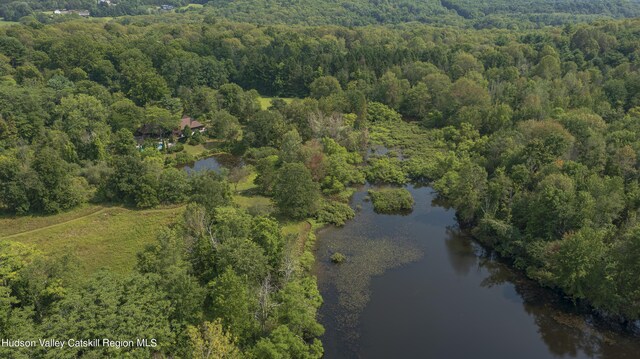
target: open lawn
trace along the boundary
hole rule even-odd
[[[233,197],[236,204],[245,209],[255,209],[261,212],[270,213],[273,211],[273,204],[270,198],[258,195],[252,193],[256,188],[254,181],[257,175],[256,173],[253,173],[248,176],[238,183],[237,190]]]
[[[162,228],[177,221],[186,206],[161,208],[149,210],[134,210],[121,207],[112,207],[96,205],[85,205],[68,212],[49,216],[0,217],[0,241],[9,240],[31,245],[45,254],[56,256],[70,253],[78,260],[80,275],[85,276],[103,268],[107,268],[117,273],[124,274],[131,270],[136,262],[136,255],[148,244],[153,243],[157,235]],[[252,173],[239,183],[233,197],[236,204],[243,208],[260,213],[272,213],[274,209],[271,199],[256,194],[255,173]],[[299,233],[299,247],[304,248],[303,241],[308,235],[311,225],[306,221],[284,223],[283,232],[287,234]]]
[[[195,158],[199,158],[203,156],[208,156],[208,152],[212,151],[217,149],[222,142],[218,140],[208,139],[205,143],[197,145],[184,144],[184,151]],[[173,153],[166,156],[175,157],[176,153]]]
[[[0,26],[7,26],[12,25],[19,24],[18,22],[8,21],[6,21],[2,18],[0,18]]]
[[[0,218],[0,240],[10,240],[32,245],[45,254],[58,255],[72,253],[78,261],[81,273],[86,274],[91,273],[101,268],[108,268],[118,273],[126,273],[132,269],[136,261],[136,254],[148,244],[153,242],[161,228],[173,222],[181,215],[185,207],[164,208],[149,210],[132,210],[120,207],[87,206],[83,208],[63,214],[45,217]]]
[[[178,8],[177,7],[176,11],[179,10],[199,9],[203,8],[204,5],[202,4],[196,4],[192,3]]]
[[[274,99],[276,99],[276,97],[260,97],[259,99],[261,107],[263,110],[267,110],[271,105],[271,101]],[[278,98],[283,100],[287,103],[289,103],[295,99],[292,98]]]

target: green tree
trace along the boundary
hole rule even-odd
[[[305,278],[289,282],[285,286],[278,294],[279,300],[281,304],[278,308],[279,321],[287,326],[293,333],[306,339],[317,337],[324,333],[324,328],[316,321],[317,311],[322,303],[322,298],[319,293],[314,279],[310,277]]]
[[[242,133],[242,129],[237,118],[225,110],[221,110],[210,114],[206,117],[210,122],[212,126],[210,130],[215,138],[233,142],[238,140]]]
[[[214,214],[217,207],[228,205],[232,199],[232,193],[229,185],[220,174],[218,174],[213,171],[203,171],[193,174],[190,179],[191,191],[191,201],[203,205],[206,210],[209,214]]]
[[[191,326],[187,328],[187,335],[189,339],[188,348],[189,346],[189,358],[196,359],[238,359],[242,358],[241,352],[236,345],[235,340],[228,332],[224,330],[220,320],[216,320],[212,322],[204,322],[200,327]]]
[[[128,99],[122,99],[110,104],[108,122],[114,131],[121,129],[127,129],[133,132],[139,128],[143,122],[144,118],[144,112],[142,108],[136,106],[134,102]]]
[[[303,339],[296,335],[283,324],[271,332],[269,337],[261,339],[252,350],[253,355],[258,358],[271,359],[289,358],[316,359],[322,358],[323,354],[322,345],[318,339],[313,340],[312,344],[307,344]]]
[[[280,147],[280,153],[279,157],[281,161],[286,162],[299,162],[301,159],[302,139],[298,133],[297,130],[293,129],[284,134],[282,138],[282,143]]]
[[[256,303],[249,290],[246,281],[235,273],[231,268],[227,268],[222,274],[209,284],[211,296],[211,310],[215,318],[220,318],[223,325],[234,336],[238,338],[240,344],[246,343],[255,333],[257,329],[257,323],[254,317],[253,312]]]
[[[608,248],[604,241],[605,232],[587,228],[583,228],[577,232],[565,235],[558,245],[551,259],[551,269],[554,275],[554,280],[563,290],[574,298],[585,298],[595,292],[595,289],[601,281],[607,280],[605,271],[605,262],[602,260],[607,257]]]
[[[318,99],[342,92],[341,86],[339,82],[335,77],[331,76],[323,76],[314,80],[309,86],[311,94],[311,97]]]
[[[277,147],[287,129],[283,117],[279,112],[267,111],[260,111],[254,115],[249,119],[246,127],[245,140],[254,147],[261,147],[266,146]]]
[[[158,198],[161,203],[168,204],[172,204],[183,203],[188,198],[191,187],[190,186],[186,172],[175,168],[169,168],[162,171],[159,179]]]
[[[300,219],[312,215],[317,209],[319,198],[319,185],[313,181],[310,171],[301,163],[285,163],[278,171],[277,178],[273,190],[273,197],[281,213],[292,218]]]

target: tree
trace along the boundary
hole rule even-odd
[[[308,344],[300,337],[296,335],[283,324],[277,328],[266,338],[261,339],[252,350],[253,355],[257,358],[271,359],[290,358],[319,359],[323,357],[323,349],[320,341],[315,338],[311,344]]]
[[[539,76],[544,79],[550,80],[559,77],[561,69],[560,66],[560,60],[556,57],[552,55],[548,55],[543,57],[538,65],[535,70],[535,74]]]
[[[168,110],[157,106],[149,106],[145,108],[145,115],[143,125],[147,127],[150,132],[157,136],[162,137],[167,133],[179,127],[180,120],[179,117],[172,113]]]
[[[335,77],[331,76],[323,76],[314,80],[309,86],[311,94],[311,97],[318,99],[323,97],[327,97],[341,92],[342,90],[341,86],[339,82]]]
[[[237,118],[225,110],[221,110],[210,114],[206,117],[210,121],[212,126],[210,131],[215,138],[232,142],[238,140],[242,133],[242,128]]]
[[[131,131],[137,130],[143,122],[144,116],[144,112],[142,108],[136,106],[134,102],[128,99],[122,99],[111,104],[109,114],[108,121],[113,130],[116,131],[120,129],[127,129]]]
[[[259,188],[261,193],[268,195],[272,194],[275,184],[277,180],[278,170],[277,166],[279,159],[277,155],[272,155],[259,159],[256,165],[257,176],[254,182]]]
[[[402,113],[414,119],[422,120],[426,118],[432,106],[431,101],[431,97],[427,85],[423,83],[419,83],[406,92],[401,108]]]
[[[169,168],[162,171],[159,179],[158,198],[161,203],[168,204],[175,204],[184,202],[188,197],[191,188],[190,187],[187,175],[185,171],[174,168]]]
[[[284,134],[282,138],[282,143],[280,147],[280,153],[279,157],[281,161],[286,162],[299,162],[301,158],[302,140],[298,132],[294,129]]]
[[[236,345],[235,340],[228,332],[224,330],[220,319],[210,322],[206,321],[200,327],[189,326],[187,329],[187,335],[189,339],[188,348],[189,346],[189,358],[198,359],[238,359],[242,358],[241,352]]]
[[[372,102],[368,104],[367,111],[367,119],[372,122],[391,121],[401,121],[401,116],[397,112],[385,105],[381,103],[376,102]]]
[[[220,109],[224,109],[239,119],[241,123],[245,123],[248,118],[260,110],[260,106],[257,93],[250,91],[244,92],[241,87],[236,84],[225,84],[220,87],[218,93],[218,105]]]
[[[255,147],[261,147],[266,146],[277,147],[280,142],[283,135],[286,131],[286,125],[282,116],[279,112],[267,111],[260,111],[250,118],[247,124],[245,136],[245,140],[251,145]]]
[[[319,293],[314,279],[310,277],[306,277],[302,279],[289,282],[285,286],[278,294],[281,304],[278,308],[279,321],[284,324],[295,334],[303,338],[308,339],[323,335],[324,329],[316,320],[317,311],[322,303],[322,298]]]
[[[168,318],[172,310],[166,295],[157,285],[158,276],[133,274],[123,279],[118,278],[105,272],[99,272],[93,276],[78,290],[69,293],[55,305],[54,314],[47,318],[44,327],[48,337],[85,338],[155,338],[158,344],[156,348],[135,346],[119,349],[122,353],[126,352],[133,356],[149,356],[154,352],[169,352],[174,336],[170,329]],[[66,357],[74,357],[88,351],[97,356],[108,356],[111,348],[102,346],[89,348],[84,348],[77,346],[66,346],[58,351]]]
[[[39,203],[34,206],[34,209],[43,211],[47,213],[54,213],[77,206],[85,200],[87,184],[78,178],[73,178],[71,168],[53,149],[44,147],[37,151],[32,165],[39,178],[42,185],[46,189],[39,198]]]
[[[123,203],[141,208],[148,208],[156,206],[159,202],[157,192],[157,179],[151,171],[149,165],[141,160],[140,156],[132,155],[127,156],[116,156],[113,161],[113,172],[100,187],[99,191],[106,200]]]
[[[585,298],[593,293],[596,293],[595,289],[601,281],[607,281],[604,271],[606,263],[602,260],[607,257],[607,246],[604,241],[605,232],[587,228],[583,228],[576,232],[565,235],[561,241],[557,244],[557,248],[553,253],[551,260],[551,271],[553,272],[555,281],[563,290],[574,298]]]
[[[234,336],[238,338],[240,344],[246,343],[253,335],[257,328],[257,323],[253,315],[253,310],[255,305],[255,301],[248,289],[246,281],[235,273],[231,268],[227,268],[214,280],[209,285],[211,293],[212,313],[215,318],[220,318],[223,325]]]
[[[238,184],[244,179],[252,173],[251,169],[247,166],[235,166],[230,170],[228,175],[228,179],[234,186],[234,191],[237,192],[238,190]]]
[[[151,67],[142,62],[135,60],[130,60],[122,65],[121,75],[124,89],[128,96],[139,106],[144,106],[153,101],[159,101],[170,94],[166,81]]]
[[[292,218],[301,219],[313,214],[317,209],[319,198],[319,191],[318,184],[314,182],[308,169],[301,163],[285,163],[279,170],[273,191],[273,196],[279,210],[283,214]]]
[[[640,313],[640,308],[638,305],[640,298],[640,278],[637,274],[640,269],[640,228],[635,225],[623,238],[623,240],[616,244],[613,260],[619,261],[616,283],[618,289],[617,293],[622,297],[619,305],[613,300],[610,294],[608,299],[613,302],[614,307],[618,307],[621,312],[630,317],[637,317]]]
[[[478,72],[482,72],[484,69],[482,64],[471,54],[464,52],[460,52],[455,55],[451,70],[452,76],[455,80],[468,74],[473,71]]]
[[[190,179],[191,191],[191,201],[203,205],[208,213],[211,214],[215,213],[215,209],[218,207],[227,205],[231,203],[232,195],[229,185],[220,174],[213,171],[204,171],[193,174]]]
[[[472,106],[485,107],[489,105],[491,98],[487,89],[469,78],[464,77],[459,79],[451,85],[448,95],[449,95],[449,111],[456,111],[462,107],[467,106]]]
[[[528,211],[527,230],[531,235],[548,240],[556,238],[563,235],[567,232],[576,229],[579,224],[577,200],[574,180],[567,176],[559,174],[551,174],[544,178],[539,184],[539,188],[535,193],[528,206]],[[580,206],[586,205],[586,203],[581,203]]]
[[[264,254],[264,250],[257,244],[245,238],[231,238],[222,242],[217,252],[217,265],[221,272],[226,268],[232,268],[236,274],[247,279],[249,283],[254,284],[260,283],[266,276],[268,271],[268,267],[267,258]]]
[[[268,217],[255,217],[252,224],[251,237],[253,241],[262,247],[272,269],[276,269],[280,266],[283,256],[283,252],[285,245],[285,240],[282,234],[281,228],[279,224],[275,219]]]
[[[31,15],[33,11],[31,7],[28,2],[24,2],[14,1],[15,2],[10,2],[2,8],[2,15],[5,20],[10,21],[18,21],[23,17]]]
[[[434,187],[452,202],[457,211],[456,215],[461,222],[465,223],[472,223],[480,211],[482,203],[485,198],[487,189],[487,173],[484,168],[467,160],[456,166],[457,170],[448,172],[434,184]]]
[[[398,79],[396,75],[391,71],[387,71],[380,79],[380,81],[377,87],[377,100],[398,111],[403,100],[404,95],[410,87],[408,80],[404,79]]]
[[[103,159],[104,155],[104,150],[103,146],[108,137],[109,129],[106,123],[107,113],[102,103],[96,98],[92,96],[83,94],[67,96],[61,100],[59,105],[56,110],[58,121],[56,121],[56,127],[66,132],[76,147],[81,158],[86,159]]]

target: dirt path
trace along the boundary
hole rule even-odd
[[[65,221],[50,225],[29,230],[16,233],[6,236],[0,238],[1,239],[8,239],[16,237],[23,235],[37,232],[43,230],[58,227],[66,224],[71,223],[105,212],[109,207],[103,207],[96,211]]]

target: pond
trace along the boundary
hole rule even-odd
[[[326,358],[490,358],[495,359],[530,358],[534,359],[555,358],[639,358],[640,339],[608,330],[598,324],[596,319],[577,311],[570,303],[552,291],[541,288],[483,248],[458,229],[453,211],[434,205],[435,194],[431,188],[408,186],[416,202],[413,212],[407,215],[377,215],[367,199],[366,188],[357,192],[351,203],[358,209],[356,217],[342,228],[329,227],[320,231],[318,236],[316,272],[324,303],[320,311],[320,319],[326,330],[323,340]],[[340,264],[331,263],[330,256],[337,251],[347,255],[347,262]]]
[[[243,162],[241,158],[228,154],[219,154],[212,156],[208,157],[195,161],[193,164],[184,166],[181,168],[189,173],[207,170],[210,170],[218,172],[222,171],[224,169],[230,169],[234,167],[243,165]]]

